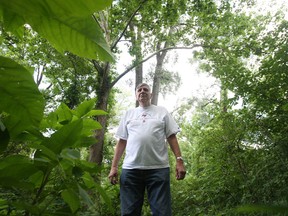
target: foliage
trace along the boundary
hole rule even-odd
[[[0,107],[2,111],[1,118],[1,152],[2,154],[0,163],[1,171],[1,191],[2,195],[1,202],[1,210],[3,214],[19,214],[24,211],[26,215],[32,214],[43,215],[59,214],[58,215],[70,214],[75,214],[84,208],[92,208],[94,205],[87,191],[92,190],[96,190],[103,196],[105,201],[109,203],[107,196],[101,187],[95,183],[93,177],[100,169],[93,164],[81,159],[79,150],[90,145],[95,142],[93,137],[91,137],[93,130],[101,128],[101,125],[89,117],[106,114],[102,111],[92,110],[95,104],[95,100],[85,101],[74,110],[70,110],[66,105],[62,104],[56,111],[51,113],[43,118],[44,102],[43,98],[32,78],[32,73],[28,70],[10,59],[1,57],[1,97],[3,102]],[[24,154],[20,154],[16,155],[6,152],[9,143],[18,143],[18,145],[26,145],[30,150],[30,155]]]
[[[1,66],[1,89],[0,94],[2,101],[0,108],[2,115],[6,116],[8,114],[12,114],[6,117],[10,120],[3,124],[4,129],[1,130],[7,132],[7,138],[10,136],[14,137],[24,130],[33,130],[33,127],[37,127],[37,124],[41,121],[43,114],[44,105],[44,101],[39,91],[32,78],[32,72],[26,69],[20,65],[8,58],[0,57],[1,59],[0,68]]]
[[[0,161],[1,197],[0,208],[1,214],[14,215],[75,215],[90,208],[96,211],[91,191],[97,191],[108,205],[110,201],[102,187],[94,182],[94,177],[100,170],[95,164],[88,162],[81,157],[80,151],[95,142],[92,131],[101,129],[101,125],[91,117],[106,115],[104,111],[94,110],[95,99],[83,102],[76,109],[72,110],[62,103],[54,112],[44,115],[45,101],[33,79],[33,70],[28,68],[39,63],[35,58],[21,59],[21,51],[18,59],[26,68],[10,58],[0,56],[0,80],[1,84],[0,91],[1,102],[0,109],[0,135],[1,157]],[[25,31],[29,32],[31,27],[50,42],[58,50],[63,53],[69,51],[86,58],[97,58],[111,61],[113,58],[108,48],[100,28],[92,18],[92,14],[110,5],[112,1],[79,1],[75,2],[39,1],[22,1],[16,2],[0,1],[0,17],[5,30],[0,32],[11,31],[12,35],[7,34],[8,40],[15,40],[13,34],[21,38]],[[23,41],[23,51],[33,56],[34,53],[26,49]],[[25,151],[10,150],[21,145]],[[17,43],[9,45],[17,51]],[[32,35],[32,39],[40,39]]]
[[[223,44],[217,42],[216,45],[222,45],[221,49],[215,49],[208,47],[204,50],[205,56],[197,52],[198,57],[205,59],[206,64],[203,68],[214,74],[221,82],[223,90],[229,90],[234,93],[225,99],[226,110],[221,102],[212,101],[204,106],[200,102],[193,114],[193,118],[185,120],[182,116],[183,126],[181,141],[185,143],[189,153],[184,153],[187,158],[187,164],[191,165],[188,170],[190,172],[184,189],[182,185],[175,188],[174,192],[184,200],[182,204],[177,204],[177,208],[185,209],[187,215],[287,215],[287,184],[288,180],[287,135],[287,60],[287,21],[278,22],[277,28],[265,34],[265,26],[257,26],[258,30],[262,28],[261,40],[257,37],[252,40],[256,35],[250,29],[247,43],[251,49],[246,49],[243,43],[239,46],[239,35],[220,38],[227,41]],[[249,57],[254,57],[260,55],[257,60],[258,67],[251,67]],[[208,44],[213,40],[212,34],[202,34]],[[234,106],[243,100],[242,106]],[[213,32],[221,31],[221,26]],[[250,24],[242,21],[238,24]],[[240,53],[240,47],[244,48]],[[187,194],[182,191],[189,191]]]
[[[74,1],[51,1],[25,0],[16,2],[8,1],[0,1],[0,8],[5,27],[6,29],[11,31],[17,35],[23,35],[22,25],[28,24],[36,31],[45,38],[58,50],[62,53],[66,51],[72,52],[80,56],[95,59],[99,58],[111,61],[113,58],[107,45],[100,27],[96,25],[92,17],[93,12],[102,10],[111,4],[111,1],[77,1],[77,5]]]
[[[74,214],[86,208],[93,208],[94,204],[91,199],[87,191],[92,190],[97,190],[109,204],[109,200],[101,187],[94,182],[93,176],[98,172],[98,168],[94,164],[87,162],[81,158],[79,150],[90,145],[95,141],[91,136],[93,130],[102,128],[99,123],[91,119],[92,116],[107,114],[102,111],[93,110],[95,100],[85,101],[74,110],[70,110],[66,105],[62,104],[57,110],[42,118],[44,105],[44,102],[28,70],[9,59],[1,58],[2,78],[7,77],[6,84],[12,89],[5,89],[0,92],[9,92],[9,96],[1,94],[1,98],[6,99],[5,103],[1,103],[1,110],[3,110],[1,117],[1,150],[2,156],[0,161],[1,173],[0,177],[2,198],[1,199],[1,212],[8,214],[20,214],[24,211],[26,215],[55,215]],[[7,155],[5,152],[7,145],[11,142],[16,142],[19,144],[25,144],[30,150],[30,155],[12,154]],[[22,112],[20,112],[14,107],[22,107]],[[5,72],[10,73],[9,76],[5,76]],[[26,76],[27,79],[22,79]]]
[[[178,43],[181,43],[181,36],[183,36],[183,32],[181,28],[180,17],[185,14],[186,4],[187,0],[182,0],[172,1],[168,0],[158,1],[136,1],[118,1],[115,3],[111,13],[113,26],[121,20],[126,19],[127,21],[127,31],[123,32],[124,45],[127,46],[128,52],[133,58],[133,64],[136,65],[135,70],[136,77],[135,81],[136,85],[144,81],[148,83],[153,83],[153,94],[152,103],[157,104],[159,92],[164,95],[168,92],[172,92],[177,88],[180,83],[179,76],[173,68],[167,68],[165,63],[169,61],[165,57],[167,52],[166,48],[176,47]],[[143,62],[150,58],[146,56],[155,56],[155,64],[150,68],[148,73],[144,73],[143,66]]]
[[[92,14],[109,5],[112,1],[24,1],[0,1],[0,16],[4,27],[1,31],[1,49],[0,66],[0,170],[0,214],[20,215],[120,215],[119,186],[112,187],[107,180],[115,140],[109,133],[105,140],[103,172],[93,164],[85,161],[84,151],[96,139],[91,137],[93,131],[101,126],[95,119],[99,119],[105,112],[93,110],[96,100],[90,100],[76,106],[82,99],[91,97],[91,93],[106,93],[106,89],[95,84],[95,80],[109,88],[113,74],[105,70],[111,66],[95,60],[111,60],[112,56],[101,32],[109,33],[106,39],[115,39],[124,32],[126,39],[134,37],[136,32],[131,31],[123,32],[125,23],[139,5],[139,1],[116,1],[111,9],[112,14],[111,30],[103,28],[105,22],[99,23],[102,28],[93,22]],[[203,63],[200,69],[211,74],[219,79],[224,96],[221,101],[195,98],[190,98],[187,104],[181,106],[176,112],[182,129],[179,138],[188,173],[186,179],[180,182],[175,180],[173,171],[174,159],[171,158],[172,209],[175,216],[191,215],[287,215],[287,184],[288,180],[287,133],[287,21],[280,22],[280,17],[274,17],[278,22],[275,29],[268,31],[266,27],[273,18],[260,16],[250,16],[232,5],[245,5],[245,1],[177,1],[144,1],[144,6],[135,16],[132,22],[142,34],[145,48],[142,52],[143,56],[156,50],[157,41],[190,46],[194,44],[200,44],[202,48],[195,51],[195,57]],[[55,87],[52,92],[45,92],[44,99],[33,80],[31,66],[37,70],[44,66],[44,71]],[[53,107],[58,107],[55,111],[45,114],[44,110],[49,97],[54,102]],[[142,47],[137,43],[129,47],[130,55],[136,55]],[[163,81],[178,78],[166,70],[169,74],[164,73]],[[101,185],[94,182],[94,177],[101,174],[102,180]],[[149,215],[149,208],[146,201],[143,210],[144,215]],[[174,34],[168,35],[166,30],[173,25]],[[53,45],[65,55],[59,55],[49,43]],[[100,21],[104,14],[94,14]],[[106,104],[112,104],[110,94]],[[82,57],[97,59],[90,61]],[[55,102],[64,102],[57,106]],[[114,107],[111,113],[118,111]],[[98,73],[90,73],[96,69]],[[61,94],[61,98],[54,97]],[[111,46],[114,52],[116,47]]]

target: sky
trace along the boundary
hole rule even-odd
[[[167,108],[169,112],[172,112],[175,108],[179,106],[182,100],[188,97],[206,95],[219,95],[219,86],[214,78],[204,73],[199,73],[197,62],[191,64],[192,50],[181,50],[177,51],[171,51],[170,55],[174,54],[178,55],[178,62],[174,62],[165,66],[174,70],[178,72],[181,77],[182,83],[176,92],[170,94],[165,96],[159,95],[158,105],[163,106]],[[124,104],[128,108],[132,108],[135,106],[134,85],[134,71],[131,71],[120,80],[115,86],[123,91],[118,97]],[[256,0],[258,3],[258,8],[250,8],[246,9],[255,13],[265,13],[270,12],[273,14],[279,8],[287,10],[288,4],[285,0]],[[126,69],[124,68],[130,66],[132,58],[124,54],[119,60],[117,65],[117,69],[120,73]],[[154,61],[150,60],[144,63],[144,71],[147,71],[149,69],[149,65]],[[288,13],[286,13],[286,19],[288,19]]]
[[[180,104],[183,99],[188,97],[205,94],[206,96],[210,91],[210,95],[215,93],[215,89],[219,89],[217,85],[214,85],[216,80],[212,77],[204,73],[199,73],[197,67],[198,67],[197,63],[193,64],[189,63],[192,56],[192,50],[180,50],[182,51],[177,51],[178,61],[169,64],[164,66],[177,72],[178,72],[181,77],[181,84],[176,92],[169,94],[164,97],[160,94],[159,96],[158,105],[166,107],[171,113]],[[135,105],[134,89],[135,87],[134,80],[135,72],[131,71],[114,86],[120,89],[124,92],[124,96],[127,101],[128,106],[131,108]],[[132,60],[128,57],[124,57],[122,61],[121,58],[117,67],[119,71],[125,71],[125,66],[129,66]],[[149,66],[144,66],[144,71],[147,71]],[[129,100],[133,101],[129,104]]]

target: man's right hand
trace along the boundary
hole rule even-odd
[[[114,185],[118,183],[118,169],[114,167],[112,167],[108,176],[109,179],[112,185]]]

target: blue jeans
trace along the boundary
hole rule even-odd
[[[121,210],[121,216],[140,216],[144,199],[145,190],[147,190],[148,199],[153,216],[171,216],[171,205],[170,182],[170,168],[164,168],[160,169],[143,170],[137,169],[122,169],[120,180],[120,188]]]

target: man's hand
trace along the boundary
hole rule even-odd
[[[114,167],[112,167],[108,176],[109,179],[112,185],[114,185],[118,183],[118,169]]]
[[[181,160],[177,160],[176,165],[176,179],[179,180],[183,180],[185,178],[186,172],[184,164],[185,163]]]

